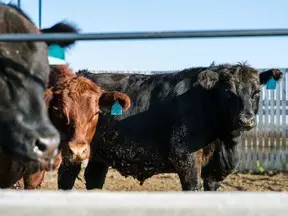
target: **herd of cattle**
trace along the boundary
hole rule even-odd
[[[242,133],[255,127],[261,89],[272,77],[277,81],[281,79],[282,73],[276,69],[260,72],[246,64],[234,64],[212,65],[205,67],[190,68],[174,73],[154,75],[107,73],[94,74],[82,69],[76,73],[67,65],[48,65],[48,45],[57,44],[64,48],[72,45],[76,41],[50,41],[48,42],[0,42],[0,86],[1,90],[0,109],[0,188],[12,188],[16,185],[23,189],[32,189],[39,188],[44,179],[45,172],[58,169],[58,189],[68,190],[72,188],[81,168],[81,163],[85,160],[89,161],[84,174],[87,189],[102,188],[109,165],[125,176],[132,176],[142,183],[148,178],[156,174],[173,172],[178,174],[183,190],[204,191],[217,190],[224,179],[234,171],[239,161],[239,153],[238,149]],[[78,33],[77,29],[71,25],[61,22],[47,29],[38,29],[28,16],[16,6],[1,3],[0,8],[0,33],[31,33],[35,34],[65,32]],[[112,115],[111,108],[118,101],[124,111],[118,115]]]

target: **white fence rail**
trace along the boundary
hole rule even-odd
[[[52,215],[55,216],[75,215],[80,216],[123,216],[143,216],[141,215],[158,216],[163,215],[168,216],[172,215],[191,216],[282,216],[287,216],[288,208],[288,193],[273,192],[265,193],[244,192],[220,193],[167,192],[163,193],[127,192],[86,192],[36,191],[0,191],[0,215],[11,216],[40,216]]]

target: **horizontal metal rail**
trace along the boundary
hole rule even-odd
[[[207,38],[238,37],[242,37],[279,36],[288,36],[288,29],[256,29],[247,30],[243,29],[243,30],[215,30],[192,31],[158,31],[138,32],[100,33],[85,33],[79,34],[71,33],[62,33],[40,34],[0,34],[0,41],[6,42],[25,41],[51,41],[84,40],[124,40],[163,39],[173,39],[196,38]]]

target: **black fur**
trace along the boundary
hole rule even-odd
[[[48,79],[50,71],[50,67],[48,63],[48,59],[47,44],[40,42],[22,42],[2,42],[0,48],[0,87],[1,91],[0,104],[0,141],[1,149],[5,153],[17,156],[22,156],[29,159],[36,160],[40,159],[33,150],[36,144],[38,144],[39,138],[52,139],[50,144],[46,143],[43,148],[43,157],[49,159],[53,157],[53,150],[57,150],[57,139],[59,142],[59,133],[49,120],[43,96],[48,83]],[[28,16],[19,8],[12,4],[8,4],[0,3],[0,18],[1,20],[0,33],[26,33],[39,34],[41,32]],[[51,34],[54,30],[50,28]],[[58,28],[59,33],[62,28]]]
[[[79,33],[80,30],[79,29],[75,24],[69,24],[64,22],[60,22],[56,24],[49,28],[47,28],[41,29],[42,33]],[[55,43],[61,46],[62,47],[69,47],[75,44],[75,40],[70,40],[72,41],[48,41],[46,42],[49,47],[51,44],[55,44]]]
[[[0,47],[0,88],[1,92],[0,103],[0,146],[1,150],[0,157],[0,188],[9,188],[24,175],[25,169],[30,170],[34,170],[46,164],[47,160],[53,159],[57,151],[60,139],[59,133],[50,121],[44,99],[44,92],[47,86],[50,69],[48,58],[47,44],[43,42],[1,42]],[[28,16],[19,8],[14,5],[0,3],[0,18],[1,20],[0,33],[4,34],[13,33],[24,33],[41,34],[41,32]],[[45,29],[51,33],[66,31],[70,25],[62,24],[58,24],[56,28]],[[65,44],[61,43],[64,48],[72,43],[70,42]],[[36,152],[37,146],[40,154]]]

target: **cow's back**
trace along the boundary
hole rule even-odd
[[[125,116],[129,116],[136,113],[143,112],[151,108],[150,104],[157,106],[163,102],[173,98],[189,90],[191,85],[191,79],[176,73],[170,74],[149,75],[139,74],[135,74],[123,73],[119,74],[115,73],[83,73],[82,75],[90,79],[98,85],[103,89],[107,91],[119,91],[128,94],[130,98],[132,103],[132,107],[127,111]]]

